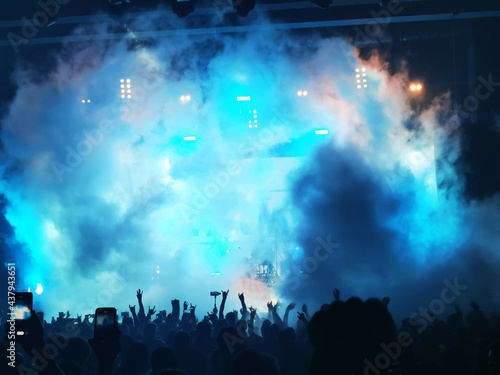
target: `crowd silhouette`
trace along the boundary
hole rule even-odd
[[[179,300],[172,300],[170,312],[163,310],[157,313],[155,307],[145,310],[142,299],[142,290],[137,290],[137,310],[135,305],[129,305],[130,312],[122,313],[120,322],[114,322],[108,334],[94,338],[93,315],[72,317],[68,311],[47,322],[43,314],[34,312],[22,328],[29,334],[15,337],[15,367],[4,364],[0,374],[83,375],[87,374],[116,375],[341,375],[415,374],[421,375],[489,375],[500,374],[500,315],[487,316],[473,301],[465,314],[455,302],[455,312],[445,318],[429,313],[429,320],[424,326],[410,316],[397,325],[388,310],[389,298],[371,298],[364,301],[355,296],[343,301],[338,290],[334,290],[332,301],[321,306],[320,310],[310,315],[306,304],[299,307],[295,327],[289,325],[289,315],[297,306],[293,303],[288,304],[280,316],[281,304],[269,302],[264,314],[246,305],[244,294],[237,294],[242,306],[239,311],[224,311],[229,291],[222,291],[222,302],[198,321],[195,305],[184,302],[182,306]],[[5,338],[3,353],[9,353],[10,340]]]

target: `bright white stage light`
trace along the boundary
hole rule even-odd
[[[182,138],[185,140],[183,141],[195,141],[196,139],[196,137],[194,136],[186,136]]]
[[[237,101],[251,101],[251,100],[250,96],[238,96],[237,99]]]
[[[315,134],[318,135],[325,135],[329,134],[329,130],[325,129],[321,129],[319,130],[315,130]]]

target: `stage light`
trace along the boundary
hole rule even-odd
[[[301,90],[297,92],[297,95],[300,96],[307,96],[308,94],[309,93],[305,90]]]
[[[366,69],[367,68],[363,67],[361,68],[357,68],[355,69],[356,75],[355,75],[357,87],[357,89],[366,88],[367,88]],[[363,82],[363,86],[362,84]]]
[[[332,4],[332,0],[312,0],[312,3],[317,6],[323,9],[326,9]]]
[[[253,113],[256,114],[258,112],[255,110],[253,110]]]
[[[123,99],[127,98],[130,99],[132,98],[131,94],[132,94],[131,84],[131,80],[130,78],[126,79],[122,79],[124,78],[120,79],[120,97]]]
[[[308,92],[307,91],[303,91],[303,96],[307,96],[308,94]]]
[[[82,100],[82,103],[85,103],[85,100]]]
[[[327,135],[329,134],[329,130],[327,129],[321,129],[319,130],[315,130],[315,134],[318,135]]]
[[[237,101],[251,101],[251,100],[250,96],[238,96],[237,99]]]
[[[190,101],[191,100],[191,96],[190,95],[186,95],[186,101]]]
[[[416,93],[420,93],[423,89],[423,85],[419,83],[411,83],[409,87],[410,91]]]
[[[258,128],[258,124],[255,124],[255,128]]]
[[[297,94],[298,96],[302,96],[302,91],[298,91]]]
[[[249,128],[252,128],[252,125],[250,123]]]
[[[179,17],[181,18],[185,17],[194,11],[195,7],[194,0],[171,0],[171,4],[173,12]]]
[[[195,141],[196,139],[196,137],[194,136],[186,136],[182,138],[185,140],[183,141]]]
[[[181,96],[180,99],[180,101],[184,102],[186,100],[185,97],[186,96]]]
[[[88,98],[87,103],[90,103],[90,100]]]
[[[233,0],[233,7],[236,11],[238,15],[242,17],[246,17],[255,7],[255,0]]]
[[[36,294],[41,295],[43,292],[43,288],[41,284],[42,283],[37,283],[37,287],[35,291]]]

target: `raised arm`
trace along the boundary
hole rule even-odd
[[[144,324],[145,323],[147,319],[146,318],[144,307],[142,301],[142,297],[143,293],[144,292],[139,289],[137,291],[137,298],[139,306],[138,318],[140,322]]]
[[[248,312],[243,293],[239,293],[238,296],[240,300],[242,308],[241,307],[241,311],[242,319],[246,320],[248,316]]]
[[[228,294],[229,290],[225,291],[222,291],[222,300],[220,305],[219,314],[219,318],[220,320],[224,319],[224,309]]]
[[[254,332],[254,324],[256,313],[256,309],[251,307],[250,308],[250,318],[248,322],[248,335],[251,336]]]
[[[131,306],[129,304],[129,308],[133,318],[134,324],[134,328],[136,332],[140,328],[140,324],[135,310],[135,305]]]
[[[310,316],[308,312],[308,309],[306,304],[303,304],[302,307],[302,311],[305,317],[306,317],[308,321],[310,320]]]
[[[173,299],[175,300],[171,300],[172,308],[172,318],[177,321],[179,321],[180,317],[180,301],[177,299]]]
[[[284,314],[283,321],[283,325],[286,327],[288,327],[288,324],[289,312],[295,308],[296,304],[292,302],[287,306],[287,307]]]
[[[340,297],[340,290],[338,289],[334,289],[333,292],[334,297],[335,301],[339,301],[341,300]]]
[[[147,318],[148,321],[151,321],[151,317],[156,313],[155,307],[154,305],[152,309],[149,305],[148,307],[148,311]]]
[[[271,301],[271,311],[274,323],[275,323],[279,326],[280,330],[284,329],[284,325],[282,320],[279,316],[277,312],[277,308],[280,303],[278,302],[273,306]]]

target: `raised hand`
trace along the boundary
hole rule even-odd
[[[294,302],[292,302],[287,306],[286,310],[287,310],[289,311],[294,309],[296,305]]]
[[[135,305],[131,306],[129,304],[129,308],[133,316],[134,314],[135,316],[136,311],[135,313]]]
[[[209,313],[211,312],[207,312],[207,315],[210,321],[215,325],[217,321],[217,313],[215,312]]]
[[[339,301],[340,299],[340,293],[339,289],[334,289],[333,294],[336,301]]]
[[[257,310],[251,307],[250,308],[250,319],[253,320],[255,319],[256,314]]]
[[[225,301],[226,300],[229,292],[229,288],[227,291],[222,291],[222,297]]]
[[[241,302],[244,303],[244,293],[238,293],[238,296]]]
[[[143,302],[142,301],[143,290],[142,292],[139,288],[137,291],[137,298],[139,303]]]
[[[273,310],[273,306],[272,301],[271,301],[267,303],[267,306],[269,310]]]
[[[306,304],[303,304],[302,307],[302,309],[301,309],[304,314],[308,314],[308,309]]]
[[[297,312],[297,318],[301,321],[305,323],[307,326],[308,322],[308,321],[304,313],[300,312]]]
[[[195,313],[196,305],[194,305],[190,304],[190,308],[189,309],[192,314],[193,314]]]
[[[66,319],[69,319],[71,314],[70,313],[69,309],[66,313]]]
[[[183,311],[189,310],[188,309],[188,307],[189,305],[187,301],[184,301],[183,307]]]
[[[153,306],[152,310],[150,306],[148,306],[148,316],[150,317],[154,315],[156,311],[155,308],[155,306]]]

